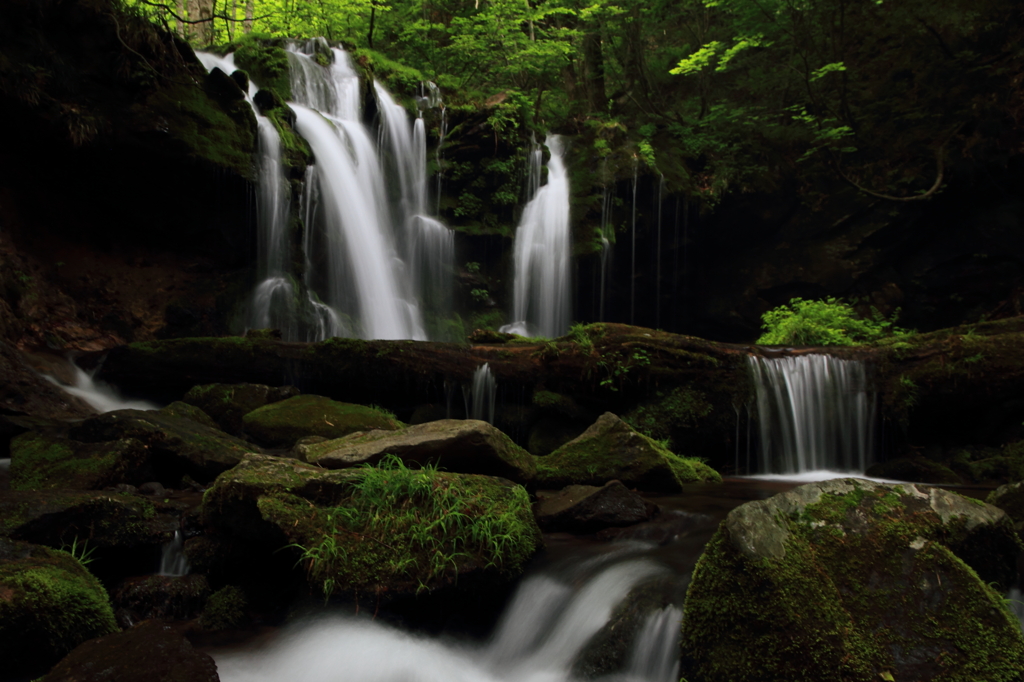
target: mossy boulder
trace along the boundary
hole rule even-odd
[[[26,543],[14,542],[0,538],[0,658],[3,662],[3,677],[7,679],[28,678],[39,675],[84,641],[115,632],[117,628],[107,593],[97,579],[76,559],[68,553]]]
[[[240,627],[247,622],[246,608],[248,603],[243,589],[234,585],[229,585],[222,588],[210,596],[202,613],[199,618],[199,625],[202,629],[210,631],[220,631]]]
[[[215,661],[209,654],[195,650],[189,641],[180,633],[159,620],[150,620],[128,630],[85,642],[76,648],[39,682],[219,682]]]
[[[180,418],[190,419],[210,428],[218,429],[221,428],[208,413],[201,408],[183,401],[175,401],[170,404],[160,409],[160,413],[168,416]]]
[[[187,475],[200,482],[210,482],[218,474],[236,465],[246,453],[258,450],[256,446],[189,418],[161,412],[126,409],[104,413],[91,418],[71,430],[70,434],[73,438],[86,442],[101,442],[133,437],[151,449],[157,481],[169,487],[178,487],[183,476]]]
[[[378,430],[354,433],[344,438],[297,446],[296,453],[310,463],[330,469],[377,463],[389,453],[408,463],[431,464],[448,471],[499,476],[521,483],[530,480],[535,473],[536,465],[533,456],[518,446],[505,434],[487,422],[476,420],[439,420],[391,431]]]
[[[128,548],[157,547],[174,535],[173,531],[179,524],[177,512],[166,514],[159,513],[152,502],[138,495],[89,491],[52,491],[34,492],[9,492],[0,497],[0,536],[59,548],[76,541],[80,544],[86,540],[91,547],[103,548],[107,547]]]
[[[701,461],[677,456],[655,441],[637,432],[617,416],[609,412],[604,414],[582,434],[545,457],[538,458],[536,479],[532,482],[536,487],[556,489],[575,484],[601,486],[612,480],[618,480],[630,487],[659,492],[678,492],[685,483],[706,481],[721,482],[720,475]]]
[[[1024,533],[1024,482],[1017,482],[1001,486],[989,494],[986,499],[987,503],[1003,510],[1010,517],[1019,533]]]
[[[140,441],[130,438],[98,443],[86,443],[29,431],[14,438],[11,443],[11,489],[16,490],[36,490],[59,489],[94,490],[118,484],[138,485],[152,478],[153,472],[149,449]]]
[[[204,575],[169,576],[161,575],[150,575],[129,578],[122,582],[111,595],[116,617],[120,625],[127,628],[144,620],[154,619],[169,620],[182,620],[196,617],[205,605],[210,593],[209,583]]]
[[[859,479],[838,479],[804,486],[766,500],[747,503],[731,511],[706,548],[695,569],[685,604],[682,632],[682,676],[691,682],[762,682],[916,680],[956,681],[1019,680],[1024,673],[1024,634],[990,581],[1003,588],[1014,578],[1021,545],[1006,514],[992,506],[941,489],[904,485],[885,485]]]
[[[961,477],[950,468],[940,463],[921,457],[899,458],[870,466],[865,473],[870,477],[934,484],[949,484],[956,485],[964,483]]]
[[[290,386],[274,388],[261,384],[238,383],[240,384],[206,384],[193,387],[183,396],[183,401],[200,409],[211,417],[221,429],[234,435],[241,435],[243,428],[243,417],[250,412],[267,404],[276,402],[297,395],[299,390]]]
[[[251,454],[238,466],[220,476],[204,496],[202,511],[206,523],[214,530],[241,542],[271,542],[284,547],[306,566],[306,579],[327,594],[370,595],[385,599],[448,587],[468,588],[471,584],[502,583],[519,576],[540,543],[540,532],[534,522],[526,489],[502,478],[407,468],[393,459],[379,467],[327,470],[288,459]]]
[[[538,501],[534,507],[535,518],[542,529],[549,531],[563,531],[577,533],[592,533],[604,528],[627,526],[650,519],[656,511],[657,507],[626,487],[619,481],[611,481],[603,486],[572,485],[556,493],[538,493]]]
[[[371,407],[334,401],[322,396],[312,395],[299,395],[255,409],[244,416],[243,421],[246,434],[267,447],[289,447],[302,437],[321,436],[328,438],[338,438],[357,431],[382,430],[393,430],[403,427],[402,423],[381,411]]]

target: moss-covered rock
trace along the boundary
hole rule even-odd
[[[439,420],[391,431],[378,430],[354,433],[344,438],[297,446],[295,451],[309,463],[331,469],[377,463],[389,453],[408,463],[431,464],[448,471],[499,476],[521,483],[528,481],[534,476],[536,468],[535,459],[502,432],[486,422],[477,420]]]
[[[211,631],[220,631],[239,627],[245,624],[247,620],[246,612],[247,602],[245,592],[239,586],[229,585],[210,595],[205,607],[199,618],[199,624],[201,628]]]
[[[221,428],[213,418],[201,408],[184,401],[175,401],[170,404],[160,409],[159,413],[173,417],[190,419],[210,428],[218,429]]]
[[[141,441],[130,438],[98,443],[85,443],[29,431],[11,440],[11,488],[15,490],[46,490],[51,489],[94,490],[118,484],[137,485],[152,478],[153,472],[149,451]]]
[[[237,464],[245,454],[259,449],[249,443],[187,417],[175,416],[170,413],[125,409],[105,413],[89,419],[70,431],[72,437],[85,442],[100,442],[133,437],[151,449],[157,480],[169,487],[177,487],[183,475],[187,475],[201,482],[209,482],[221,472]]]
[[[183,635],[159,620],[151,620],[125,631],[86,642],[77,647],[39,682],[219,682],[215,661],[209,654],[195,650]]]
[[[381,430],[393,430],[401,428],[403,424],[387,414],[377,409],[360,405],[338,402],[318,395],[300,395],[255,409],[244,416],[243,421],[246,434],[257,441],[271,447],[292,446],[298,439],[314,435],[329,438],[338,438],[358,431]]]
[[[111,547],[124,548],[157,547],[174,535],[173,531],[179,524],[177,512],[170,514],[158,513],[152,502],[138,495],[84,491],[66,491],[52,490],[39,492],[9,492],[0,497],[0,536],[46,545],[57,548],[86,541],[93,547]]]
[[[151,575],[129,578],[122,582],[111,595],[116,617],[120,625],[126,628],[147,619],[182,620],[196,617],[203,608],[210,593],[209,583],[204,575],[169,576],[161,575]]]
[[[626,487],[619,481],[611,481],[602,487],[576,485],[568,486],[557,493],[538,493],[538,501],[534,507],[534,513],[540,527],[548,531],[554,530],[581,533],[591,533],[609,527],[632,525],[649,519],[656,512],[657,507]]]
[[[856,478],[809,484],[766,500],[747,503],[732,511],[708,545],[694,572],[684,608],[681,675],[692,682],[729,680],[766,682],[904,680],[1019,680],[1024,672],[1024,637],[1017,622],[988,581],[1004,584],[1013,578],[1020,544],[1006,515],[994,507],[937,488],[878,484]]]
[[[306,566],[308,580],[326,593],[371,594],[383,599],[451,586],[458,579],[459,588],[480,581],[506,581],[518,576],[540,544],[540,533],[533,519],[526,490],[502,478],[406,468],[394,459],[375,467],[331,471],[280,458],[250,454],[239,466],[221,475],[203,498],[203,517],[212,528],[241,542],[264,542],[273,537]]]
[[[629,425],[612,413],[606,413],[581,435],[545,457],[538,459],[537,474],[534,483],[537,487],[558,488],[573,484],[594,485],[600,486],[615,478],[628,486],[652,491],[667,492],[678,492],[684,483],[704,481],[721,481],[719,474],[699,460],[683,458],[674,454],[658,443],[632,429]]]
[[[864,472],[870,477],[936,484],[949,484],[956,485],[964,483],[961,477],[950,468],[940,463],[920,457],[912,458],[899,458],[873,465]]]
[[[274,388],[261,384],[241,384],[206,384],[193,387],[183,396],[183,401],[200,409],[211,417],[221,429],[234,435],[240,435],[243,430],[243,417],[250,412],[267,404],[293,397],[299,393],[298,389],[289,386]]]
[[[986,499],[987,503],[1003,510],[1012,520],[1018,533],[1024,533],[1024,482],[1017,482],[1001,486],[989,494]]]
[[[3,662],[3,678],[31,677],[42,673],[82,642],[118,631],[107,594],[99,581],[86,570],[79,561],[67,553],[31,544],[15,542],[0,538],[0,658]]]
[[[254,82],[262,88],[272,89],[286,100],[291,99],[289,72],[289,57],[281,40],[253,38],[242,41],[234,53],[235,61],[238,68],[245,70]]]

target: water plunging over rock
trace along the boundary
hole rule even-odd
[[[184,553],[184,537],[180,530],[175,532],[173,539],[164,544],[162,549],[161,564],[158,574],[162,576],[182,576],[187,575],[190,569],[188,561]]]
[[[560,136],[550,134],[544,142],[551,152],[548,168],[548,183],[537,190],[525,209],[516,233],[514,250],[515,270],[512,322],[500,330],[527,336],[559,337],[568,331],[571,315],[570,290],[571,286],[570,271],[571,239],[569,216],[569,184],[563,157],[563,143]],[[531,172],[531,186],[540,179],[534,180]]]
[[[755,383],[761,448],[760,473],[792,474],[822,469],[862,473],[871,462],[875,406],[874,395],[868,391],[865,367],[862,362],[818,354],[773,358],[750,355],[747,360]]]
[[[494,419],[497,385],[496,381],[490,370],[489,363],[485,363],[475,370],[471,387],[463,387],[466,412],[468,419],[481,420],[493,424]]]

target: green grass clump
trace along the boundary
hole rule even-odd
[[[898,310],[888,319],[872,307],[873,314],[866,318],[860,316],[851,305],[839,299],[831,297],[821,301],[806,300],[798,297],[788,303],[766,312],[762,316],[764,333],[755,342],[764,345],[797,345],[816,346],[843,345],[847,346],[858,345],[889,337],[910,334],[907,330],[895,326]]]
[[[349,496],[334,507],[316,509],[318,533],[307,542],[292,545],[299,550],[311,582],[319,585],[328,599],[335,591],[380,593],[398,585],[421,591],[454,581],[466,567],[490,568],[508,576],[517,574],[538,546],[539,534],[531,514],[529,498],[524,488],[486,477],[445,474],[430,466],[411,470],[398,457],[388,456],[376,466],[363,466],[352,479]],[[279,501],[288,506],[287,498]]]

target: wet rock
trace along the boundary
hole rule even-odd
[[[137,439],[130,438],[98,443],[86,443],[29,431],[11,440],[11,487],[15,490],[43,490],[54,489],[93,490],[122,484],[137,485],[153,476],[154,470],[150,449]]]
[[[247,622],[246,609],[248,603],[244,591],[237,586],[228,585],[211,595],[199,619],[199,626],[205,630],[212,631],[218,631],[241,627]]]
[[[241,435],[243,431],[243,417],[250,412],[267,404],[276,402],[300,394],[297,388],[289,386],[274,388],[261,384],[238,383],[240,384],[206,384],[193,387],[183,396],[183,401],[199,408],[215,420],[221,429],[234,435]]]
[[[43,682],[219,682],[215,661],[208,654],[196,651],[185,637],[161,621],[151,620],[140,624],[126,631],[91,640],[78,646],[43,678]]]
[[[684,609],[681,676],[689,680],[779,681],[902,680],[1017,679],[1024,673],[1024,634],[989,582],[1004,586],[1014,578],[1020,543],[1005,512],[941,489],[911,485],[885,485],[857,479],[839,479],[806,485],[763,501],[748,502],[732,511],[707,546],[694,572]]]
[[[177,512],[170,514],[158,513],[152,502],[138,495],[87,491],[10,492],[0,497],[0,536],[42,544],[58,548],[71,544],[76,538],[79,543],[87,540],[92,547],[137,548],[158,546],[172,537],[179,524]]]
[[[354,433],[343,438],[296,447],[296,451],[307,462],[330,469],[377,463],[387,454],[395,455],[407,463],[432,464],[448,471],[499,476],[518,482],[525,482],[533,477],[535,470],[534,458],[498,429],[483,421],[475,420],[441,420],[412,426],[392,431],[373,430]]]
[[[10,415],[27,415],[60,419],[72,419],[85,417],[93,412],[85,403],[65,392],[33,371],[21,353],[12,345],[0,341],[0,411]]]
[[[6,679],[31,678],[39,675],[84,641],[118,631],[107,594],[98,580],[70,554],[35,545],[0,538],[0,658],[3,662],[2,676]]]
[[[1024,534],[1024,481],[1019,481],[1001,486],[989,494],[986,500],[987,503],[1003,510],[1012,520],[1019,534]]]
[[[236,465],[246,453],[259,449],[252,444],[190,419],[154,411],[127,409],[104,413],[89,419],[70,431],[72,438],[87,442],[101,442],[133,437],[151,449],[157,479],[166,486],[177,487],[184,474],[202,482],[211,481],[218,474]]]
[[[226,430],[222,427],[206,412],[201,408],[183,401],[176,401],[159,410],[159,413],[174,417],[190,419],[210,428]]]
[[[125,629],[145,620],[153,619],[166,620],[184,620],[196,617],[203,608],[210,593],[210,589],[206,577],[201,575],[169,576],[152,575],[129,578],[123,581],[113,593],[111,598],[118,622]]]
[[[277,555],[305,564],[309,583],[326,593],[363,594],[382,599],[419,593],[457,584],[460,589],[480,581],[505,582],[521,574],[525,563],[539,546],[540,534],[533,518],[526,489],[500,478],[397,467],[328,470],[288,459],[250,454],[240,465],[221,475],[203,497],[203,517],[210,529],[235,542],[267,547],[270,553],[289,546]],[[198,552],[187,542],[186,551],[190,558]]]
[[[378,430],[393,430],[401,427],[402,423],[377,409],[354,404],[337,402],[325,397],[313,395],[300,395],[261,407],[246,414],[243,419],[245,432],[256,441],[270,447],[290,447],[300,438],[316,435],[328,438],[338,438],[357,431]]]
[[[616,480],[608,483],[602,487],[578,485],[569,486],[557,493],[538,493],[538,500],[533,509],[539,526],[546,531],[560,531],[587,534],[612,526],[626,526],[648,520],[658,508]]]
[[[606,413],[581,435],[545,457],[538,459],[537,474],[533,484],[542,488],[560,488],[570,484],[602,485],[611,480],[619,480],[627,486],[645,490],[664,492],[678,492],[683,483],[701,481],[721,481],[719,474],[702,462],[677,456],[651,439],[637,432],[613,413]]]
[[[866,470],[866,475],[877,478],[891,479],[923,483],[959,485],[963,483],[962,478],[949,468],[939,463],[920,457],[914,458],[900,458],[873,465]]]

